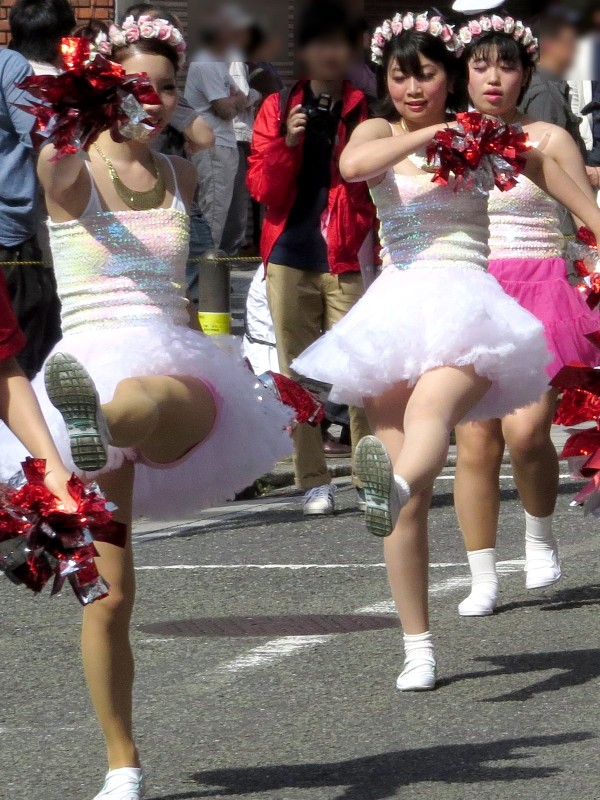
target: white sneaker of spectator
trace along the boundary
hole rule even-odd
[[[306,516],[319,515],[332,515],[335,511],[335,490],[332,483],[327,484],[312,488],[306,492],[303,505],[303,514]]]

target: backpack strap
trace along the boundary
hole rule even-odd
[[[284,88],[279,94],[279,103],[280,119],[279,136],[285,136],[287,131],[287,119],[286,115],[287,109],[292,92],[295,87],[293,86]]]

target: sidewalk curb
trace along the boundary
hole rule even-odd
[[[295,479],[293,467],[291,462],[281,462],[274,470],[261,478],[260,481],[266,488],[266,494],[271,490],[284,488],[295,485]],[[327,459],[327,466],[332,478],[348,477],[352,475],[351,459],[345,458],[343,459]],[[455,468],[457,460],[456,453],[451,452],[446,463],[446,468]],[[506,452],[501,463],[506,464],[510,464],[510,460]]]

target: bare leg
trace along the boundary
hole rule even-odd
[[[487,548],[495,548],[500,504],[499,487],[499,477],[504,448],[501,424],[499,420],[490,420],[485,422],[467,423],[456,426],[457,454],[457,463],[454,490],[455,507],[467,551],[476,551]]]
[[[118,470],[101,477],[100,484],[107,497],[119,506],[114,519],[127,524],[129,531],[126,549],[103,543],[96,544],[100,557],[97,561],[98,570],[111,586],[109,596],[86,607],[83,614],[82,645],[84,669],[92,701],[106,741],[109,769],[139,766],[139,758],[132,731],[132,693],[134,674],[134,664],[129,638],[129,629],[135,594],[135,582],[131,542],[131,508],[133,487],[134,465],[128,462]]]
[[[558,490],[559,469],[557,453],[550,434],[552,419],[556,403],[557,393],[552,389],[537,403],[503,419],[503,429],[511,457],[516,484],[525,509],[526,525],[526,584],[528,589],[536,589],[555,584],[561,576],[557,544],[552,531],[552,522]]]
[[[409,485],[413,495],[430,488],[446,463],[451,431],[462,419],[484,396],[491,386],[490,381],[478,375],[472,367],[459,368],[443,367],[426,373],[419,379],[408,401],[404,417],[405,440],[399,456],[394,463],[394,473],[402,477]]]
[[[112,400],[102,407],[115,447],[138,447],[146,458],[158,463],[169,463],[179,458],[209,434],[215,421],[216,411],[214,400],[208,386],[199,380],[192,378],[161,376],[124,379],[117,386]]]
[[[504,418],[502,422],[503,433],[509,450],[517,488],[525,509],[528,513],[537,517],[546,517],[554,513],[558,490],[559,474],[559,467],[556,449],[551,439],[551,426],[558,394],[556,390],[551,390],[537,403]]]
[[[456,427],[458,454],[454,492],[456,510],[466,547],[472,581],[471,591],[467,598],[460,603],[458,608],[460,616],[488,616],[496,609],[498,594],[498,577],[496,567],[496,540],[500,506],[499,475],[505,446],[500,420],[490,420],[485,422],[467,423]]]
[[[428,556],[427,517],[434,481],[445,463],[451,429],[488,391],[490,382],[480,377],[471,369],[442,368],[428,373],[422,377],[411,392],[402,383],[380,397],[368,400],[365,405],[371,426],[376,436],[385,446],[395,474],[407,482],[411,490],[411,499],[401,511],[394,529],[384,544],[390,586],[404,631],[406,657],[404,670],[398,678],[397,687],[403,691],[429,689],[435,685],[435,662],[429,626],[428,605]]]

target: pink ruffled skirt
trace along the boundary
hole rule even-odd
[[[553,357],[547,368],[550,379],[566,364],[577,361],[591,367],[600,364],[600,349],[586,338],[586,334],[593,333],[600,329],[600,314],[595,310],[590,309],[585,300],[568,281],[565,261],[561,258],[541,259],[499,259],[489,261],[489,272],[498,280],[505,292],[542,322],[549,350]]]

